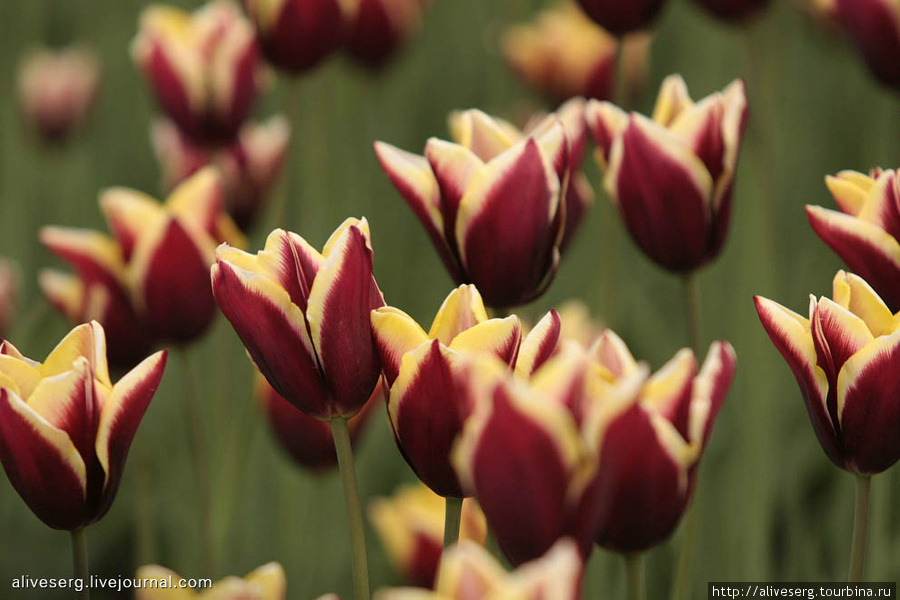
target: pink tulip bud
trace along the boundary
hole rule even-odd
[[[243,0],[243,5],[255,25],[261,46],[269,61],[276,67],[295,74],[310,70],[340,45],[344,18],[340,0]]]

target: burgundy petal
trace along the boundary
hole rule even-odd
[[[889,85],[894,86],[900,85],[900,63],[895,59],[900,52],[900,29],[898,29],[898,17],[896,9],[889,0],[836,0],[836,13],[838,21],[842,23],[861,51],[869,67],[880,80]]]
[[[271,30],[267,31],[260,31],[260,40],[264,51],[271,62],[277,66],[293,73],[298,73],[311,69],[337,47],[343,25],[343,14],[338,0],[285,0]]]
[[[621,35],[646,28],[650,26],[664,4],[664,0],[579,0],[579,3],[588,15],[603,27],[615,35]]]

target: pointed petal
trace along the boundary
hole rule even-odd
[[[826,176],[826,185],[838,206],[843,213],[856,217],[860,212],[868,197],[869,193],[875,184],[875,180],[865,174],[853,171],[844,171],[835,176]]]
[[[382,367],[388,386],[392,386],[399,373],[403,355],[419,347],[428,341],[429,337],[421,327],[410,317],[405,313],[393,307],[383,307],[371,312],[372,330],[381,361]]]
[[[142,192],[126,188],[110,188],[101,194],[99,202],[109,227],[121,247],[123,255],[127,261],[133,253],[137,240],[143,232],[152,227],[165,216],[165,211],[156,199]]]
[[[820,298],[814,311],[812,321],[812,332],[818,358],[818,363],[825,371],[832,386],[836,385],[838,373],[849,358],[859,350],[875,339],[863,320],[845,308],[827,298]],[[832,412],[832,420],[836,419],[838,413]]]
[[[41,376],[48,377],[70,371],[77,359],[81,357],[88,359],[94,371],[94,376],[107,386],[111,386],[106,356],[106,341],[104,329],[99,323],[93,321],[76,327],[65,336],[50,353],[41,366]]]
[[[697,372],[697,362],[692,351],[687,349],[682,349],[665,365],[648,379],[642,390],[641,400],[645,406],[650,406],[669,421],[683,438],[688,439],[690,414],[692,403],[692,393],[694,378]]]
[[[559,342],[561,327],[561,321],[559,315],[555,309],[551,309],[535,326],[523,340],[515,366],[515,372],[524,377],[529,377],[546,362],[555,351]]]
[[[455,337],[449,347],[453,350],[468,355],[483,353],[491,354],[510,365],[515,365],[521,339],[521,325],[518,317],[512,315],[502,319],[492,319],[476,325],[464,331]]]
[[[591,356],[600,364],[606,368],[617,379],[629,376],[637,370],[638,364],[625,343],[613,330],[607,329],[598,337],[590,351]]]
[[[429,338],[438,340],[448,346],[456,336],[480,323],[488,320],[488,316],[480,293],[474,285],[463,284],[451,292],[444,301],[437,313],[428,334]]]
[[[212,237],[216,232],[218,220],[223,211],[223,184],[218,170],[212,166],[206,166],[179,184],[169,195],[166,201],[166,207],[170,213],[178,219],[182,225],[198,233],[202,232]]]
[[[598,148],[597,154],[602,169],[607,167],[614,140],[626,130],[629,118],[627,113],[610,102],[590,100],[587,105],[585,115],[587,125]]]
[[[724,402],[733,380],[736,368],[736,355],[732,346],[726,342],[716,341],[711,345],[699,374],[694,382],[690,410],[690,430],[689,441],[700,444],[702,450],[708,442],[716,418]]]
[[[276,228],[267,238],[264,250],[258,254],[255,269],[267,274],[288,291],[292,302],[305,311],[307,307],[307,300],[317,273],[325,258],[299,235]]]
[[[110,287],[121,287],[125,274],[125,267],[121,251],[117,243],[105,234],[89,230],[61,228],[52,226],[42,228],[39,235],[41,243],[57,256],[72,266],[84,282],[93,282],[98,281]]]
[[[499,119],[496,119],[477,109],[472,109],[464,111],[452,113],[448,119],[448,123],[452,138],[457,143],[469,149],[484,162],[488,162],[507,150],[517,142],[520,135],[513,126]]]
[[[444,235],[448,242],[454,242],[453,233],[455,226],[459,204],[466,192],[473,178],[483,167],[484,163],[474,153],[464,146],[440,140],[432,137],[426,144],[425,154],[440,188],[440,207],[444,229]]]
[[[888,307],[869,284],[857,275],[839,270],[833,281],[834,297],[835,302],[863,320],[870,331],[875,337],[892,334],[896,328],[895,318]]]
[[[669,127],[681,113],[693,106],[687,86],[681,75],[670,75],[662,83],[652,117],[653,121],[665,127]]]

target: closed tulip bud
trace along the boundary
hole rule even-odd
[[[550,116],[536,129],[526,136],[513,126],[475,109],[451,115],[450,129],[457,144],[432,138],[428,141],[424,156],[415,155],[381,142],[375,142],[375,151],[383,169],[424,226],[450,274],[459,283],[474,283],[489,307],[506,307],[524,304],[538,297],[547,289],[558,267],[560,244],[565,225],[565,186],[569,171],[569,146],[564,127],[558,118]]]
[[[894,0],[834,0],[834,13],[836,18],[859,49],[870,70],[881,82],[893,87],[900,86],[900,65],[896,58],[900,53],[900,7]]]
[[[326,472],[338,466],[334,443],[331,430],[328,424],[320,420],[309,417],[275,391],[258,371],[256,377],[256,395],[259,403],[265,413],[271,429],[279,443],[289,456],[301,466],[315,472]],[[360,412],[348,421],[348,426],[351,444],[355,444],[368,423],[373,412],[380,406],[383,393],[382,386],[376,385],[369,400]]]
[[[100,78],[100,63],[93,52],[83,47],[73,46],[59,51],[48,49],[36,50],[27,55],[20,64],[18,76],[19,100],[25,117],[45,141],[58,141],[64,139],[86,120],[96,100]]]
[[[444,501],[423,484],[414,484],[401,487],[391,498],[379,498],[370,502],[368,512],[369,518],[381,540],[395,569],[400,572],[408,583],[417,587],[430,588],[434,585],[443,549]],[[484,515],[474,500],[466,499],[463,503],[459,538],[484,546],[487,532]]]
[[[108,371],[104,330],[97,322],[76,326],[41,363],[26,358],[8,341],[0,342],[0,461],[13,486],[36,516],[54,529],[75,530],[95,522],[106,514],[116,494],[132,439],[162,377],[166,361],[166,352],[154,353],[113,385]]]
[[[160,120],[151,128],[151,139],[157,159],[162,168],[164,187],[170,190],[205,166],[214,165],[222,175],[225,209],[244,232],[252,225],[268,197],[270,191],[281,171],[290,139],[291,129],[288,120],[282,116],[276,116],[263,123],[243,125],[235,144],[222,148],[208,149],[194,143],[180,131],[170,120]]]
[[[581,7],[594,21],[615,35],[619,36],[648,28],[653,23],[664,4],[664,0],[631,0],[624,2],[620,0],[578,0]]]
[[[900,394],[896,374],[900,364],[900,314],[894,315],[877,294],[861,277],[840,271],[833,281],[833,299],[810,297],[809,318],[805,318],[766,298],[755,297],[756,307],[761,321],[773,343],[788,363],[799,385],[817,437],[827,456],[839,467],[860,475],[873,475],[890,468],[900,457],[900,440],[896,433],[900,427]]]
[[[430,0],[355,0],[349,5],[346,26],[344,45],[348,53],[353,59],[370,68],[380,68],[392,57],[411,31],[417,27],[421,19],[421,14]]]
[[[20,278],[17,265],[10,260],[0,257],[0,338],[4,338],[11,329],[15,318],[18,300]]]
[[[132,43],[132,56],[150,84],[161,107],[186,135],[199,144],[231,142],[251,111],[258,92],[260,73],[257,45],[252,26],[243,16],[238,7],[228,0],[214,0],[192,13],[174,7],[155,5],[145,9],[140,17],[139,32]]]
[[[284,570],[280,564],[272,562],[258,568],[242,578],[233,576],[226,577],[214,583],[209,587],[196,592],[191,590],[145,586],[135,589],[135,600],[286,600],[287,582]],[[139,567],[136,574],[136,580],[178,581],[183,579],[181,575],[156,564]]]
[[[211,273],[216,302],[239,336],[258,369],[277,392],[309,416],[326,422],[338,417],[348,418],[358,413],[368,400],[379,378],[381,366],[372,337],[369,313],[385,304],[372,273],[373,256],[367,220],[347,219],[331,236],[320,253],[297,234],[277,229],[269,235],[264,249],[255,255],[224,245],[219,247]]]
[[[648,256],[665,269],[680,273],[690,272],[706,264],[718,255],[725,241],[730,221],[733,187],[739,152],[747,120],[747,99],[743,81],[735,81],[722,92],[713,94],[695,104],[689,97],[685,81],[679,76],[671,76],[664,82],[652,119],[634,113],[630,115],[610,103],[591,101],[587,109],[587,122],[597,144],[599,162],[605,171],[604,186],[618,208],[633,239]]]
[[[470,541],[464,541],[451,548],[441,563],[440,576],[434,592],[408,588],[385,589],[376,594],[375,600],[493,600],[498,599],[535,600],[578,600],[581,595],[581,583],[584,566],[575,544],[570,540],[561,540],[544,555],[508,574],[487,550]]]
[[[900,310],[900,209],[898,211],[900,174],[893,170],[883,171],[876,169],[868,176],[854,171],[844,171],[835,176],[826,178],[827,185],[839,209],[835,211],[816,206],[806,206],[807,215],[814,230],[825,243],[835,251],[851,270],[858,274],[876,290],[892,311]]]
[[[501,319],[489,319],[478,290],[472,285],[463,285],[451,293],[444,302],[427,333],[408,315],[393,307],[383,307],[371,315],[372,328],[389,392],[388,399],[388,416],[394,436],[403,456],[421,480],[437,494],[446,497],[461,497],[465,495],[450,462],[450,450],[472,410],[472,400],[465,384],[466,375],[461,357],[468,353],[491,354],[508,365],[515,365],[521,339],[519,318],[512,316]]]
[[[715,16],[723,20],[735,22],[741,21],[750,17],[762,10],[769,4],[769,0],[694,0],[701,6]]]
[[[255,25],[260,44],[267,58],[274,66],[292,73],[301,73],[314,67],[340,44],[344,18],[340,0],[243,0],[243,5]]]

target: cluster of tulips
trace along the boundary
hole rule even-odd
[[[750,112],[742,79],[696,102],[678,74],[664,79],[652,115],[640,115],[611,100],[617,85],[638,94],[646,71],[650,28],[664,1],[577,0],[545,11],[534,24],[510,27],[500,41],[511,68],[560,107],[519,126],[473,108],[448,115],[449,140],[430,138],[420,156],[377,140],[373,158],[421,223],[456,288],[450,291],[427,330],[400,308],[388,304],[375,278],[373,236],[366,218],[346,218],[319,250],[297,233],[275,228],[257,253],[245,252],[246,238],[287,155],[291,127],[283,115],[257,125],[247,119],[272,77],[263,60],[292,77],[305,73],[339,48],[368,68],[385,65],[422,16],[426,0],[244,0],[244,10],[226,0],[215,0],[191,13],[157,5],[142,13],[131,53],[166,116],[152,126],[151,140],[162,170],[165,203],[133,189],[111,188],[99,197],[110,233],[50,226],[39,231],[40,241],[75,272],[44,270],[39,275],[40,289],[74,328],[41,363],[26,357],[9,341],[0,342],[0,461],[15,490],[46,526],[71,532],[77,576],[88,575],[85,529],[103,517],[114,501],[132,440],[164,374],[169,348],[185,354],[219,312],[230,322],[257,371],[257,395],[275,436],[297,463],[312,471],[340,470],[345,491],[355,600],[370,598],[362,503],[355,476],[353,443],[376,411],[384,410],[398,450],[420,482],[369,504],[369,516],[400,573],[416,588],[382,590],[381,600],[577,600],[587,560],[596,546],[625,557],[631,599],[644,597],[641,556],[671,537],[691,505],[704,453],[736,372],[736,354],[728,341],[714,341],[700,360],[695,274],[719,255],[727,239],[738,160]],[[869,175],[847,171],[826,179],[839,211],[807,206],[810,225],[852,271],[835,275],[833,298],[811,299],[808,319],[765,298],[755,298],[759,319],[798,380],[815,432],[829,459],[859,478],[857,510],[865,515],[870,478],[900,460],[897,368],[900,358],[900,173],[876,169]],[[544,295],[594,198],[582,164],[592,141],[607,193],[636,245],[657,265],[685,280],[690,343],[656,371],[634,357],[621,337],[570,310],[551,310],[533,325],[510,311]],[[28,116],[47,140],[63,139],[83,120],[96,93],[100,67],[88,52],[33,55],[22,70],[22,101]],[[900,8],[887,0],[816,2],[817,13],[844,25],[879,78],[896,85]],[[242,578],[230,577],[216,583],[217,598],[284,599],[287,577],[273,562]],[[717,17],[738,22],[763,9],[767,1],[696,0]],[[10,328],[18,272],[0,261],[0,336]],[[849,579],[863,576],[867,522],[857,516]],[[674,599],[685,598],[690,560],[675,580]],[[144,566],[137,578],[175,575],[161,566]],[[162,591],[138,590],[138,599],[176,598]],[[689,558],[692,540],[686,535],[681,553]]]

